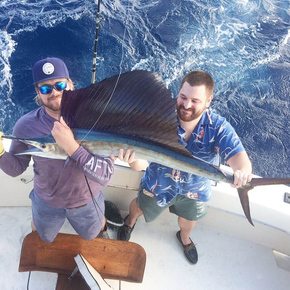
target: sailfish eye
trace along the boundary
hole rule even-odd
[[[43,149],[47,148],[46,147],[46,145],[45,144],[41,144],[40,148],[41,147]]]

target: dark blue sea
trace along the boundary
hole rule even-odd
[[[101,17],[98,46],[98,60],[96,81],[130,70],[143,69],[158,72],[175,96],[182,78],[189,71],[199,69],[209,72],[213,77],[216,84],[213,107],[219,113],[225,116],[234,127],[241,138],[252,160],[255,173],[265,177],[290,177],[290,114],[289,110],[290,78],[290,0],[277,1],[273,0],[155,0],[142,1],[128,0],[103,0],[101,4]],[[11,134],[14,123],[20,116],[36,107],[33,101],[35,94],[32,82],[31,67],[37,60],[50,56],[61,57],[66,63],[77,89],[91,84],[91,76],[97,12],[97,1],[61,0],[2,0],[0,4],[0,130]]]

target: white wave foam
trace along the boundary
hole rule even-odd
[[[287,34],[286,35],[282,40],[281,42],[282,46],[287,45],[290,38],[290,29],[289,29]]]
[[[12,91],[13,85],[12,80],[12,76],[9,61],[9,59],[11,55],[15,49],[15,43],[12,39],[10,35],[5,31],[1,31],[0,34],[0,47],[1,51],[0,64],[0,94],[1,96],[0,101],[1,107],[5,109],[8,104],[12,103],[11,99],[10,98]]]

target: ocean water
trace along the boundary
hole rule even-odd
[[[144,69],[158,72],[176,97],[181,79],[189,71],[199,69],[209,72],[214,78],[216,85],[212,107],[232,124],[241,138],[252,160],[255,173],[265,177],[289,177],[290,165],[290,114],[289,110],[290,78],[290,0],[277,1],[273,0],[154,0],[144,1],[128,0],[124,1],[102,0],[101,5],[101,17],[98,48],[98,60],[96,82],[119,73],[136,69]],[[11,134],[14,123],[20,116],[36,107],[33,101],[35,94],[32,82],[31,67],[37,60],[49,56],[61,57],[66,63],[77,88],[88,86],[91,80],[97,9],[97,1],[89,0],[82,1],[72,0],[61,1],[35,0],[2,0],[0,4],[0,130]]]

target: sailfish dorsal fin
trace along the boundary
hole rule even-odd
[[[71,128],[91,129],[95,131],[106,132],[124,135],[151,142],[158,144],[167,148],[173,149],[188,156],[191,155],[184,147],[178,143],[176,111],[175,113],[176,101],[172,97],[171,92],[162,81],[161,77],[156,73],[143,70],[139,70],[125,73],[108,78],[100,82],[78,90],[72,91],[64,91],[61,106],[61,115]]]

